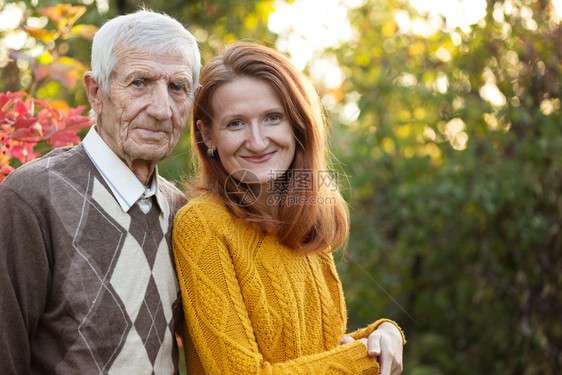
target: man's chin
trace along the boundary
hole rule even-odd
[[[149,163],[156,164],[168,157],[171,153],[172,149],[168,147],[160,147],[149,145],[144,145],[143,147],[137,148],[128,153],[130,157],[135,160],[141,160],[145,161]]]

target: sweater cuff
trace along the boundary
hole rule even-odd
[[[346,352],[350,359],[350,363],[348,364],[355,374],[368,375],[375,374],[379,374],[380,369],[377,360],[373,358],[368,355],[366,346],[362,343],[356,340],[355,342],[343,345],[342,348]]]
[[[368,338],[368,336],[378,328],[382,323],[387,322],[393,324],[397,328],[400,333],[402,337],[403,345],[405,345],[406,341],[404,333],[400,327],[397,323],[389,319],[380,319],[365,328],[355,331],[349,334],[353,339],[358,340],[364,338]]]
[[[377,360],[368,355],[366,346],[361,341],[355,341],[343,345],[339,345],[331,350],[307,356],[302,356],[290,361],[273,364],[272,367],[276,370],[271,373],[296,374],[317,374],[348,373],[362,375],[378,375],[380,369]]]

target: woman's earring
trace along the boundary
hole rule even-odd
[[[208,148],[207,152],[207,156],[211,158],[214,158],[215,154],[214,156],[214,150],[212,148]]]

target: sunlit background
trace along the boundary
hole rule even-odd
[[[294,64],[301,69],[308,67],[308,73],[314,80],[322,82],[329,90],[342,86],[344,76],[335,58],[327,58],[323,51],[329,48],[335,48],[344,42],[349,42],[362,36],[350,26],[347,11],[364,5],[364,0],[297,0],[291,4],[281,1],[276,2],[275,10],[269,17],[268,27],[280,36],[276,44],[278,49],[289,54]],[[471,25],[482,22],[486,14],[486,0],[452,0],[448,1],[430,0],[410,0],[410,4],[425,17],[412,16],[405,10],[395,11],[394,19],[401,33],[417,35],[426,38],[441,30],[450,31],[453,42],[458,46],[461,42],[461,38],[456,29],[469,33]],[[465,125],[458,117],[445,126],[447,136],[454,140],[452,143],[455,148],[464,149],[469,138],[463,131]],[[495,105],[505,105],[505,98],[497,88],[491,76],[490,81],[480,89],[481,96]],[[360,109],[355,101],[347,101],[340,115],[340,121],[346,124],[355,120],[360,116]],[[442,93],[446,92],[448,83],[445,75],[436,79],[436,88]],[[451,57],[448,51],[443,48],[437,51],[437,57],[444,61],[449,61]],[[323,98],[324,107],[332,110],[334,101],[328,92]],[[406,74],[401,77],[405,85],[414,78]]]
[[[344,76],[335,58],[327,58],[323,52],[328,48],[338,47],[342,42],[348,42],[361,37],[351,26],[348,19],[349,10],[363,6],[366,0],[295,0],[292,4],[279,0],[274,3],[274,11],[269,15],[268,26],[272,32],[279,34],[276,44],[278,49],[288,54],[295,65],[303,71],[306,67],[310,76],[316,81],[321,82],[330,90],[341,86]],[[410,4],[425,17],[412,16],[405,10],[395,11],[394,19],[401,33],[417,35],[427,39],[440,30],[450,32],[453,43],[458,46],[462,40],[456,29],[469,33],[471,26],[483,21],[486,14],[486,0],[409,0]],[[4,66],[8,59],[7,49],[19,50],[27,44],[34,43],[24,31],[8,33],[0,42],[0,66]],[[0,32],[15,29],[21,22],[24,8],[23,4],[7,3],[0,15]],[[495,84],[491,75],[489,81],[480,88],[480,95],[494,105],[501,106],[505,104],[506,99]],[[343,113],[342,122],[356,119],[360,113],[355,103],[348,103]],[[509,14],[514,8],[509,0],[501,7],[497,7],[492,16],[498,21],[502,21],[505,14]],[[29,17],[26,26],[42,28],[46,25],[48,19]],[[532,18],[532,11],[523,7],[522,16],[527,18],[527,27],[531,30],[536,29],[537,25]],[[447,77],[442,76],[435,81],[439,92],[447,92]],[[109,10],[108,0],[99,0],[95,2],[99,12],[103,14]],[[436,52],[438,58],[445,62],[450,60],[451,56],[447,50],[443,48]],[[45,50],[40,44],[28,53],[35,57],[40,56]],[[552,0],[553,5],[559,17],[562,10],[562,0]],[[328,95],[324,100],[324,104],[330,109],[332,101]],[[406,84],[412,80],[412,76],[404,75],[401,80]],[[81,4],[92,5],[95,0],[82,0]],[[24,69],[26,61],[17,61]],[[33,0],[31,4],[38,5],[40,0]]]
[[[349,202],[352,222],[346,263],[336,256],[348,306],[351,329],[370,323],[374,315],[398,319],[407,331],[406,375],[465,375],[477,373],[542,375],[562,373],[560,302],[562,258],[562,127],[561,98],[562,56],[562,0],[297,0],[199,1],[167,0],[76,0],[72,4],[86,4],[88,9],[77,22],[99,26],[107,18],[137,9],[141,4],[168,12],[188,25],[199,42],[205,62],[225,45],[239,39],[254,40],[274,46],[288,55],[295,65],[311,78],[320,95],[332,127],[329,141],[345,198]],[[27,91],[36,98],[67,102],[74,107],[87,102],[79,80],[89,61],[89,39],[34,38],[24,27],[53,31],[58,26],[31,7],[57,4],[51,0],[0,1],[0,86],[5,91]],[[162,176],[178,182],[191,171],[189,135],[187,131],[173,155],[158,166]],[[37,78],[36,73],[53,65],[56,60],[74,80],[64,82],[65,75]]]
[[[282,36],[277,42],[277,48],[290,54],[294,63],[302,69],[309,63],[312,57],[329,47],[336,47],[342,42],[361,37],[350,25],[347,15],[348,10],[364,6],[364,0],[297,0],[291,4],[279,0],[275,6],[275,10],[269,17],[269,28]],[[458,27],[466,31],[470,31],[470,26],[482,20],[486,13],[486,0],[451,0],[447,1],[433,0],[410,0],[410,4],[422,14],[427,14],[430,18],[412,17],[405,11],[397,11],[394,17],[400,28],[400,32],[429,37],[438,30],[454,30]],[[330,70],[322,66],[313,70],[321,70],[315,74],[324,74],[328,86],[338,86],[341,82],[339,74],[332,75]]]

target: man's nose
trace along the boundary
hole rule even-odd
[[[172,110],[170,100],[171,100],[170,95],[167,84],[163,83],[158,83],[153,86],[150,97],[148,99],[151,101],[148,103],[147,112],[148,114],[153,117],[160,121],[169,120],[172,115]]]

